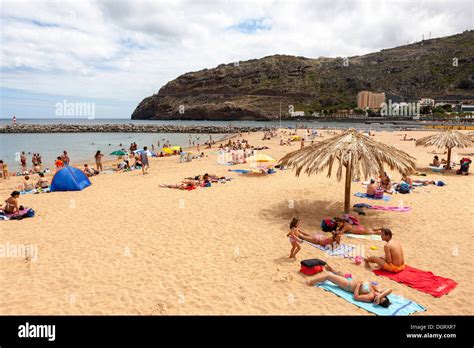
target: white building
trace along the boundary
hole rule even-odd
[[[420,98],[419,105],[422,106],[434,106],[435,104],[435,100],[430,98],[422,98],[421,100]]]
[[[294,112],[290,112],[290,116],[292,117],[296,117],[305,116],[305,112],[303,111],[292,111]]]

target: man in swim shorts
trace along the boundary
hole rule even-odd
[[[143,175],[148,174],[149,162],[148,155],[148,151],[146,145],[143,149],[143,151],[140,156],[140,158],[142,165],[142,171]]]
[[[381,236],[382,240],[386,242],[384,247],[385,257],[380,257],[370,256],[365,258],[366,266],[370,267],[369,263],[375,263],[379,265],[382,269],[393,273],[397,273],[401,271],[405,268],[403,251],[400,243],[392,239],[392,233],[390,229],[386,228],[381,228]]]

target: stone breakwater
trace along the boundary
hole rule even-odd
[[[230,126],[226,127],[210,126],[196,126],[158,125],[115,124],[78,125],[68,124],[44,124],[40,125],[30,124],[19,124],[0,127],[0,133],[203,133],[207,134],[222,133],[254,132],[263,130],[267,127],[236,127]]]

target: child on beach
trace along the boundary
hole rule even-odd
[[[296,259],[296,255],[301,249],[300,243],[301,245],[299,230],[299,224],[300,220],[297,218],[293,218],[291,222],[290,223],[290,230],[288,234],[287,235],[292,246],[292,250],[291,248],[289,259]]]
[[[60,156],[58,156],[56,161],[55,162],[56,171],[58,171],[63,168],[64,164],[63,165],[63,161],[62,161]]]

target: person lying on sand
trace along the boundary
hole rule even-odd
[[[86,174],[87,177],[91,177],[98,174],[99,172],[97,170],[93,170],[95,169],[89,167],[88,164],[84,164],[84,166],[83,170],[84,174]]]
[[[311,243],[323,246],[338,246],[340,243],[341,238],[341,234],[339,233],[333,233],[331,238],[325,235],[326,234],[316,232],[313,235],[302,232],[301,231],[300,238]]]
[[[393,235],[390,229],[383,227],[381,236],[383,241],[387,242],[384,247],[385,256],[381,257],[370,256],[365,258],[364,260],[366,263],[366,267],[370,267],[370,263],[375,263],[379,265],[381,269],[385,270],[390,272],[397,273],[401,271],[405,268],[403,251],[400,243],[392,239]]]
[[[432,184],[436,184],[436,182],[432,180],[428,180],[418,179],[414,180],[406,173],[402,175],[402,179],[401,180],[406,183],[410,186],[410,189],[413,185],[413,183],[420,183],[426,186],[427,185]]]
[[[381,234],[381,232],[382,228],[376,229],[368,228],[361,225],[355,225],[351,224],[345,220],[337,217],[334,218],[334,219],[336,223],[336,232],[340,233],[341,234],[347,233],[363,235],[368,234]]]
[[[11,213],[19,212],[19,204],[18,199],[20,195],[20,192],[18,191],[13,191],[10,196],[7,200],[5,200],[6,205],[5,206],[3,209],[4,212],[12,214]]]
[[[196,185],[192,182],[186,182],[184,181],[178,184],[161,184],[158,186],[165,188],[170,188],[184,190],[192,190],[196,188]]]
[[[372,284],[369,281],[346,278],[344,276],[325,271],[317,275],[310,281],[306,283],[310,286],[314,286],[314,285],[328,280],[335,284],[342,289],[354,294],[354,300],[362,302],[371,303],[387,308],[389,307],[391,303],[387,297],[392,291],[391,289],[387,289],[383,290]]]

